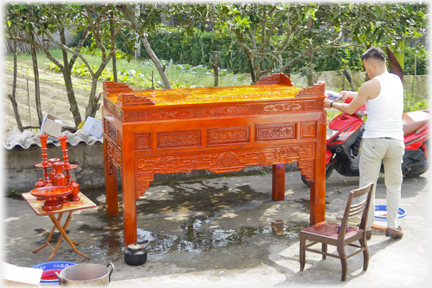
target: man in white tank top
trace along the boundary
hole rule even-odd
[[[370,183],[374,183],[373,191],[366,228],[366,236],[368,240],[371,238],[374,219],[375,197],[376,184],[378,179],[382,161],[384,164],[386,190],[387,194],[387,225],[386,236],[398,239],[402,238],[403,234],[402,230],[398,225],[398,212],[401,195],[401,186],[403,178],[401,166],[404,151],[402,115],[403,111],[403,88],[401,80],[397,75],[387,72],[386,65],[386,55],[381,49],[372,47],[361,56],[366,72],[370,79],[361,86],[358,92],[342,91],[343,100],[353,98],[349,104],[343,103],[335,103],[327,99],[325,101],[325,107],[332,107],[351,115],[362,105],[366,103],[368,115],[362,140],[359,166],[360,174],[360,187],[364,187]]]

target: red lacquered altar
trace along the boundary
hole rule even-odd
[[[124,245],[135,243],[137,239],[136,201],[148,188],[155,174],[179,173],[190,172],[194,170],[208,170],[215,173],[222,173],[240,171],[248,166],[257,165],[272,165],[272,199],[276,201],[284,200],[285,190],[285,163],[297,162],[302,174],[311,181],[310,194],[310,223],[314,224],[325,219],[325,171],[326,115],[324,108],[324,98],[325,84],[321,83],[302,89],[293,86],[289,78],[283,74],[275,74],[264,78],[255,85],[240,86],[155,90],[133,90],[125,84],[104,81],[103,104],[105,170],[107,209],[108,216],[118,216],[117,168],[121,170],[123,201]]]

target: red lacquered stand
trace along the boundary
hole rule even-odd
[[[53,258],[57,251],[63,238],[68,242],[76,253],[88,259],[91,259],[84,254],[78,251],[75,245],[80,245],[76,242],[70,240],[69,236],[65,232],[71,220],[71,216],[73,211],[92,208],[96,207],[95,203],[94,203],[81,193],[79,193],[80,201],[72,202],[68,205],[62,205],[62,208],[55,210],[51,211],[47,211],[43,208],[43,204],[33,196],[31,192],[29,193],[23,193],[22,195],[23,197],[38,216],[49,216],[54,225],[51,232],[46,241],[42,246],[32,252],[35,253],[43,248],[48,245],[53,251],[53,252],[47,261],[49,261]],[[49,242],[55,230],[56,228],[61,234],[55,248],[50,245]],[[64,225],[61,226],[60,222],[64,213],[68,212],[68,216]],[[51,188],[64,190],[70,192],[70,188],[66,187],[53,187]],[[38,195],[38,193],[33,192],[33,194]],[[56,219],[55,214],[59,214]],[[47,191],[45,194],[49,194]]]
[[[40,247],[32,252],[35,253],[44,247],[48,245],[53,251],[48,261],[52,259],[57,251],[63,238],[71,245],[74,251],[85,258],[90,259],[89,257],[79,252],[74,245],[79,243],[71,241],[65,232],[71,220],[72,211],[96,207],[96,205],[81,193],[79,191],[79,184],[71,179],[70,170],[78,167],[74,164],[70,164],[68,160],[67,139],[66,135],[58,137],[61,145],[63,156],[63,161],[59,158],[53,158],[47,159],[47,134],[43,133],[39,135],[41,143],[42,153],[42,162],[35,165],[36,167],[44,169],[43,176],[35,185],[35,188],[28,193],[21,194],[28,203],[36,214],[40,216],[49,216],[54,224],[52,230],[45,243]],[[61,234],[55,248],[48,244],[56,228]],[[70,212],[65,223],[62,227],[60,221],[64,212]],[[53,167],[48,175],[48,167]],[[53,214],[60,214],[57,218]],[[63,174],[63,169],[66,174]]]
[[[34,189],[30,191],[30,194],[38,198],[44,198],[45,200],[41,208],[45,211],[52,211],[61,209],[63,207],[63,203],[58,199],[62,196],[63,196],[67,195],[71,193],[71,189],[68,187],[59,187],[54,186],[50,187],[43,187]]]

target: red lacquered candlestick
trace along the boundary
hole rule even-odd
[[[40,140],[41,144],[42,154],[42,166],[44,170],[44,174],[43,172],[44,178],[44,182],[46,183],[48,179],[48,174],[47,169],[49,166],[49,164],[47,160],[47,139],[48,135],[45,133],[39,135]]]
[[[70,168],[70,165],[68,161],[68,156],[67,151],[68,153],[67,146],[67,138],[69,138],[65,135],[57,137],[59,140],[62,148],[63,156],[64,161],[63,168],[66,172],[67,185],[69,185],[71,176],[69,172]]]

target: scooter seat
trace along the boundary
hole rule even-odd
[[[422,111],[412,111],[414,112],[409,112],[403,113],[402,117],[403,125],[404,136],[406,136],[412,133],[413,133],[428,123],[429,123],[430,119],[430,114],[426,112]]]

